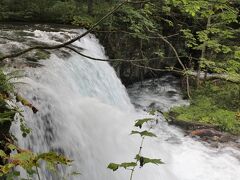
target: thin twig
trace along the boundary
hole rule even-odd
[[[38,178],[38,180],[41,180],[40,175],[38,169],[38,168],[39,167],[35,166],[36,167],[36,171]]]
[[[88,58],[92,60],[99,61],[114,62],[118,61],[121,62],[136,62],[149,61],[160,60],[161,58],[164,59],[169,59],[176,58],[175,56],[173,57],[163,57],[159,58],[159,57],[154,58],[150,58],[136,59],[105,59],[92,57],[84,54],[80,52],[76,49],[71,46],[64,46],[66,47],[62,47],[70,50],[71,50],[80,55],[84,57]],[[186,56],[182,56],[180,57],[184,57]]]
[[[174,46],[173,47],[172,43],[170,43],[167,39],[162,36],[163,35],[158,34],[158,35],[163,41],[169,45],[175,54],[178,61],[182,68],[184,72],[187,72],[187,69],[179,57],[178,53]],[[186,75],[186,79],[187,83],[186,82],[187,86],[187,93],[190,100],[191,98],[190,93],[189,78],[187,73],[184,75]]]
[[[69,49],[82,56],[92,60],[98,61],[113,62],[119,61],[120,62],[137,62],[151,60],[149,61],[154,60],[159,60],[159,58],[155,58],[147,59],[148,58],[140,59],[105,59],[92,57],[84,54],[80,52],[74,48],[69,46],[65,46],[67,47],[63,47]]]
[[[137,155],[140,156],[141,154],[142,149],[143,147],[143,143],[145,138],[143,135],[139,149],[139,151]],[[135,165],[131,170],[130,180],[132,180],[133,179],[133,175],[136,167]],[[139,158],[136,158],[136,162],[135,163],[137,164],[139,160],[137,159]]]
[[[180,74],[184,74],[185,73],[181,70],[177,70],[176,68],[171,67],[162,69],[158,68],[153,68],[148,66],[144,66],[137,64],[133,63],[135,62],[130,62],[132,65],[137,67],[150,70],[154,71],[165,72],[175,72]]]
[[[93,32],[102,33],[123,33],[132,35],[136,35],[137,34],[133,32],[129,32],[124,30],[93,30]],[[158,37],[160,36],[143,36],[150,39],[161,39],[162,37],[166,38],[175,37],[173,36],[177,36],[180,34],[178,33],[174,34],[173,34],[166,36]]]
[[[141,156],[142,148],[143,150],[143,145],[145,137],[146,136],[142,136],[142,138],[138,153],[139,154],[135,155],[140,157]],[[130,179],[128,180],[132,180],[133,179],[133,175],[136,167],[135,165],[131,170],[131,171]],[[138,161],[138,158],[136,158],[136,163],[135,161],[136,165],[138,163],[140,159]],[[152,128],[152,125],[148,130],[149,132]]]

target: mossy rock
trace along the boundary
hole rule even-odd
[[[36,50],[31,56],[27,56],[26,59],[29,61],[34,62],[38,62],[40,60],[45,60],[50,58],[50,52],[49,52],[45,50]]]
[[[37,50],[35,53],[35,57],[42,60],[45,59],[49,59],[50,57],[50,52],[49,52],[45,50]]]

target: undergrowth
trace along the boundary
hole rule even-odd
[[[217,126],[220,130],[232,133],[233,134],[240,134],[240,86],[236,84],[223,82],[219,82],[214,85],[209,83],[204,84],[198,89],[193,90],[192,95],[193,99],[191,101],[189,106],[185,106],[177,107],[171,109],[172,114],[175,114],[175,119],[179,120],[191,122],[196,122],[213,125]]]

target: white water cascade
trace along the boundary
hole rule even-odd
[[[74,176],[68,179],[91,180],[125,180],[129,179],[130,172],[123,169],[113,172],[107,168],[108,163],[113,162],[117,163],[134,161],[133,159],[138,151],[140,143],[140,137],[129,135],[133,127],[135,119],[148,116],[141,108],[148,105],[152,99],[163,109],[175,105],[185,103],[177,93],[174,100],[165,96],[163,92],[170,89],[175,91],[177,89],[170,84],[164,85],[158,84],[162,89],[154,89],[162,96],[157,96],[156,93],[151,95],[151,89],[146,88],[142,88],[137,84],[128,90],[134,103],[140,105],[140,109],[136,111],[131,103],[125,88],[117,77],[112,67],[106,62],[100,62],[89,60],[71,52],[71,58],[65,58],[57,55],[57,53],[52,53],[48,60],[42,60],[43,67],[35,68],[25,67],[26,77],[22,81],[27,83],[20,87],[21,94],[32,102],[40,111],[34,115],[30,109],[25,108],[25,114],[28,126],[32,129],[31,135],[26,138],[21,138],[20,132],[14,131],[18,136],[20,146],[29,148],[36,152],[45,152],[53,150],[63,153],[69,158],[74,160],[74,166],[67,171],[78,171],[82,174],[79,176]],[[160,158],[166,163],[158,166],[152,165],[147,165],[142,168],[136,168],[134,176],[134,180],[237,180],[240,176],[240,152],[232,148],[211,148],[189,138],[184,136],[180,129],[168,125],[160,115],[160,123],[155,126],[154,131],[158,136],[158,138],[149,138],[144,141],[143,155],[152,158]],[[104,53],[104,49],[93,35],[89,35],[74,43],[74,45],[85,49],[81,52],[92,57],[103,58],[107,58]],[[62,33],[37,31],[34,31],[35,39],[46,42],[57,43],[51,38],[55,36],[64,37]],[[42,179],[51,180],[60,178],[53,177],[45,171],[41,172]],[[60,174],[66,174],[65,170],[61,170]]]

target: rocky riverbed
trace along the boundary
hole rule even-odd
[[[169,111],[171,107],[177,106],[188,105],[188,101],[182,99],[180,84],[179,80],[175,77],[171,75],[167,75],[163,77],[158,79],[152,79],[137,83],[133,85],[128,88],[130,96],[136,108],[143,109],[148,112],[155,111],[163,117],[163,115],[165,112]],[[223,147],[232,147],[240,149],[240,137],[232,134],[220,131],[218,127],[216,126],[198,123],[182,121],[175,118],[173,113],[172,115],[171,113],[164,116],[165,121],[170,125],[178,127],[182,129],[185,135],[191,137],[196,141],[200,141],[208,146],[216,148]]]

